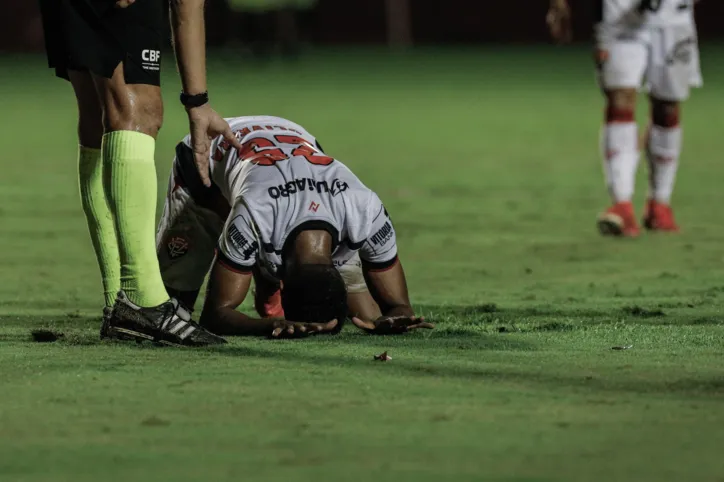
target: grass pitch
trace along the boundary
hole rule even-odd
[[[184,350],[99,342],[100,281],[77,195],[74,129],[75,108],[69,85],[53,79],[39,56],[0,59],[3,110],[0,173],[0,479],[10,481],[220,480],[533,481],[723,481],[724,397],[724,269],[721,174],[724,100],[724,49],[709,46],[702,57],[707,85],[685,106],[685,150],[674,204],[683,233],[677,236],[648,235],[634,241],[602,239],[595,233],[595,216],[607,203],[596,146],[601,109],[587,49],[500,49],[420,52],[403,56],[348,51],[313,55],[296,64],[258,66],[231,53],[219,53],[210,64],[212,102],[224,115],[273,114],[292,118],[317,135],[327,151],[350,165],[384,200],[396,224],[414,303],[438,328],[404,337],[370,337],[348,328],[338,337],[291,341],[237,339],[219,349]],[[167,64],[165,126],[158,142],[159,196],[163,194],[174,144],[185,134],[185,117],[174,99],[180,85]],[[30,342],[30,331],[39,327],[65,333],[55,344]],[[645,169],[641,169],[637,206],[645,195]],[[371,359],[385,350],[393,357],[384,364]]]

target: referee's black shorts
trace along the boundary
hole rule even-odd
[[[166,0],[138,0],[127,8],[115,8],[115,0],[40,0],[47,54],[50,67],[55,69],[58,76],[68,80],[68,69],[89,72],[110,79],[119,62],[123,62],[125,81],[130,84],[160,85],[160,58],[164,28],[163,6]]]

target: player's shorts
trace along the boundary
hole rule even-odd
[[[115,8],[115,0],[40,0],[40,4],[49,66],[54,69],[59,77],[68,79],[68,70],[88,72],[110,79],[118,64],[123,62],[125,81],[130,84],[160,85],[160,60],[164,29],[163,10],[164,2],[160,0],[138,0],[127,8]]]
[[[158,227],[156,240],[159,265],[163,281],[166,286],[178,291],[196,291],[200,289],[213,261],[218,240],[222,232],[225,220],[213,210],[202,206],[195,201],[179,179],[175,167],[170,180],[163,212]]]
[[[598,26],[596,35],[598,53],[599,81],[603,89],[630,88],[644,87],[653,97],[668,101],[682,101],[688,99],[691,87],[699,87],[703,85],[701,74],[696,26],[692,23],[665,27],[625,27],[602,24]]]
[[[164,285],[177,291],[196,291],[200,289],[213,262],[218,241],[222,233],[225,221],[215,210],[205,206],[205,202],[193,177],[196,171],[190,172],[191,166],[183,167],[190,161],[184,161],[187,156],[182,144],[179,144],[173,170],[170,179],[163,212],[159,224],[156,238],[158,259]],[[367,291],[359,256],[356,252],[353,257],[341,265],[336,266],[346,284],[348,293],[359,293]]]

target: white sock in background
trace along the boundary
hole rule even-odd
[[[630,202],[634,192],[635,178],[639,159],[638,140],[638,130],[635,122],[610,122],[604,126],[602,138],[603,161],[604,173],[609,193],[615,202]]]
[[[669,204],[672,196],[682,145],[682,130],[680,126],[672,127],[665,127],[652,125],[649,131],[647,143],[647,153],[649,169],[649,197],[660,203]]]

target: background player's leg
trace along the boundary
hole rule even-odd
[[[634,192],[636,173],[639,158],[637,125],[635,121],[636,89],[611,89],[605,92],[607,101],[602,143],[604,172],[607,186],[613,202],[612,206],[600,216],[598,225],[600,231],[604,234],[635,236],[639,231],[631,201]]]
[[[78,132],[79,143],[78,166],[79,183],[82,206],[86,217],[90,235],[101,273],[106,306],[112,306],[120,286],[120,261],[113,218],[104,192],[102,171],[103,163],[101,147],[103,133],[102,110],[91,75],[85,72],[69,71],[68,74],[76,96],[79,111]]]
[[[678,229],[675,223],[669,206],[675,182],[682,145],[682,130],[680,126],[680,104],[676,102],[660,100],[652,97],[652,121],[646,142],[646,148],[649,170],[649,199],[645,216],[645,223],[648,228],[674,231]]]
[[[638,89],[643,81],[650,52],[645,41],[636,30],[628,32],[630,39],[623,40],[617,32],[602,31],[599,35],[596,60],[599,71],[601,86],[606,98],[605,121],[602,138],[603,164],[606,182],[613,204],[599,217],[598,226],[602,234],[634,236],[640,233],[631,200],[634,192],[636,172],[639,158],[639,145],[635,111]]]
[[[110,80],[94,75],[93,79],[103,107],[103,123],[105,132],[102,145],[104,165],[103,176],[105,190],[114,219],[118,240],[121,265],[120,277],[121,287],[132,302],[145,307],[157,306],[168,299],[160,273],[155,246],[155,216],[157,185],[154,158],[155,138],[162,124],[163,110],[160,87],[143,84],[126,84],[123,72],[123,64],[119,64]]]
[[[605,92],[607,100],[603,141],[604,159],[604,169],[609,192],[614,203],[630,202],[634,193],[635,177],[639,157],[638,148],[637,126],[635,121],[636,91],[632,89],[616,89]]]

